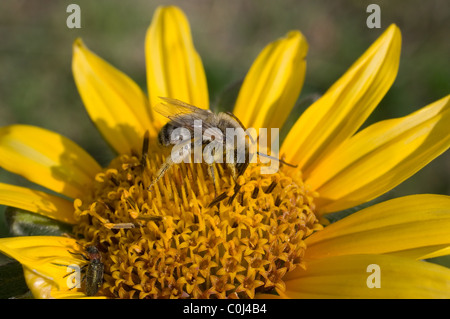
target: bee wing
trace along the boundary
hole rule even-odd
[[[165,102],[155,105],[154,110],[177,124],[183,127],[190,129],[194,129],[194,121],[198,120],[202,121],[202,124],[205,125],[209,118],[213,114],[211,111],[199,108],[179,100],[165,97],[159,97]],[[205,128],[203,125],[203,130]]]
[[[164,102],[154,107],[157,112],[171,120],[172,124],[180,126],[188,129],[195,134],[195,129],[201,129],[203,136],[206,141],[214,139],[223,140],[223,132],[217,127],[218,123],[217,115],[209,110],[202,109],[176,99],[160,97]]]

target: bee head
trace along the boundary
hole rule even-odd
[[[165,124],[159,132],[158,137],[158,141],[160,145],[165,146],[169,146],[171,143],[171,135],[173,131],[175,128],[175,126],[169,122],[170,123]]]
[[[160,145],[165,146],[175,145],[181,142],[181,141],[190,140],[190,134],[188,129],[178,126],[175,124],[171,122],[170,122],[163,126],[158,135],[158,141]]]

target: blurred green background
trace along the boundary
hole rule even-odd
[[[144,50],[144,38],[155,8],[159,5],[175,4],[182,8],[190,21],[195,45],[202,58],[207,74],[211,100],[213,105],[228,88],[242,80],[256,56],[266,44],[294,29],[301,30],[309,42],[306,79],[300,100],[322,93],[348,68],[391,23],[396,23],[401,29],[403,38],[400,68],[395,83],[366,124],[384,119],[406,115],[450,93],[450,7],[447,0],[415,1],[348,1],[326,0],[312,1],[288,0],[166,1],[79,0],[65,1],[42,0],[38,1],[2,0],[0,4],[0,126],[21,123],[36,125],[58,132],[72,139],[94,156],[101,164],[106,165],[113,155],[87,116],[75,86],[71,72],[72,42],[80,36],[89,48],[127,74],[146,90]],[[384,199],[417,193],[429,193],[450,194],[450,153],[446,152],[411,178],[381,198]],[[381,29],[369,29],[366,25],[367,7],[371,2],[381,6]],[[66,26],[67,6],[76,2],[81,8],[81,29],[70,29]],[[0,181],[20,185],[30,186],[26,180],[0,169]],[[304,105],[295,109],[288,124],[292,124],[304,109]],[[0,214],[0,236],[6,232]]]

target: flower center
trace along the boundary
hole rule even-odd
[[[81,243],[96,246],[102,255],[104,267],[104,281],[99,293],[113,298],[253,298],[257,292],[270,292],[275,288],[284,290],[283,275],[297,267],[304,267],[305,238],[321,227],[314,213],[314,194],[304,185],[299,171],[281,167],[274,175],[262,175],[260,164],[250,164],[246,171],[237,179],[237,186],[226,165],[216,164],[216,187],[208,173],[209,167],[205,164],[174,164],[150,190],[148,188],[163,160],[160,155],[161,151],[155,147],[151,147],[145,166],[139,157],[124,155],[115,158],[107,168],[96,176],[95,184],[88,198],[75,199],[75,216],[79,221],[74,230]],[[221,193],[223,200],[215,200]]]

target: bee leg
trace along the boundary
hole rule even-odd
[[[226,162],[227,167],[228,167],[231,172],[233,178],[236,182],[237,177],[236,166],[235,167],[234,163],[230,163]]]
[[[173,149],[172,149],[170,156],[168,156],[163,164],[159,169],[156,174],[156,178],[152,181],[150,185],[147,189],[150,190],[154,184],[156,184],[158,181],[172,165],[176,163],[180,163],[186,159],[190,154],[191,142],[190,140],[186,140],[176,145],[178,151],[179,150],[183,150],[181,151],[183,152],[179,153]],[[175,162],[174,160],[175,157]]]
[[[213,182],[215,193],[214,195],[217,196],[217,189],[215,175],[214,168],[214,164],[212,163],[213,164],[208,164],[209,166],[208,174],[211,178],[213,181]]]
[[[165,173],[174,163],[170,156],[168,156],[163,164],[159,169],[156,174],[156,176],[154,180],[153,180],[148,188],[149,191],[153,186],[155,184],[159,181],[159,180]]]
[[[238,193],[241,187],[242,186],[237,183],[237,179],[242,173],[242,166],[239,166],[237,171],[237,165],[233,165],[233,163],[227,163],[227,165],[231,172],[234,180],[236,184],[235,183],[234,189],[234,193],[229,199],[227,203],[227,205],[231,205]],[[249,165],[246,163],[244,163],[244,165]]]
[[[223,192],[223,193],[213,199],[213,200],[208,206],[208,208],[210,208],[218,204],[223,200],[228,197],[227,194],[227,192]]]
[[[231,205],[235,198],[238,194],[241,187],[241,185],[237,184],[235,184],[234,190],[234,194],[230,197],[227,204],[230,205]]]

